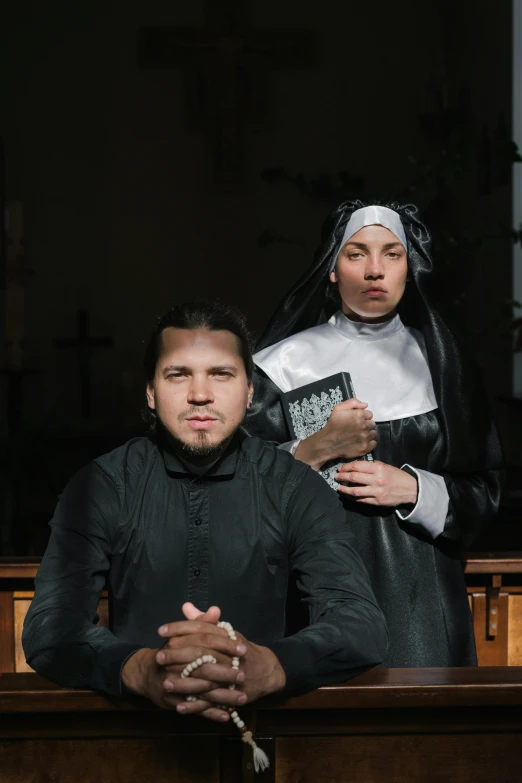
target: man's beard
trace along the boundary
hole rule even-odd
[[[171,433],[168,434],[175,450],[182,458],[184,457],[189,461],[208,461],[217,460],[221,455],[230,441],[231,435],[227,436],[218,443],[208,443],[207,433],[203,432],[196,432],[197,440],[193,442],[187,442],[180,439]]]
[[[216,443],[209,442],[208,437],[208,433],[204,431],[195,431],[196,441],[186,441],[181,439],[168,429],[156,410],[156,420],[158,429],[162,430],[176,453],[182,458],[197,463],[211,463],[218,460],[226,449],[230,441],[236,430],[224,437],[223,439]],[[182,420],[186,414],[181,414],[179,418]]]

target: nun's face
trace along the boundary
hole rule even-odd
[[[406,250],[400,241],[390,230],[379,225],[373,225],[362,228],[347,241],[339,253],[335,268],[330,275],[330,281],[337,283],[342,302],[342,313],[355,320],[372,321],[383,320],[393,314],[403,295],[408,271]]]

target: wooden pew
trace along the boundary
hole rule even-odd
[[[0,672],[33,672],[26,662],[21,643],[21,638],[24,620],[34,594],[34,581],[41,558],[0,558]],[[107,591],[103,591],[98,610],[101,625],[109,626]]]
[[[470,605],[473,616],[474,629],[479,666],[515,666],[522,665],[522,552],[500,554],[494,553],[468,553],[463,561]]]
[[[463,562],[471,610],[473,614],[479,666],[513,666],[522,665],[522,552],[502,554],[467,554]],[[34,580],[41,558],[0,558],[0,672],[31,672],[30,667],[26,664],[21,645],[21,635],[24,618],[34,593]],[[99,607],[100,623],[109,627],[107,595],[103,593]]]
[[[270,770],[255,776],[248,750],[238,738],[236,728],[155,708],[150,702],[138,699],[115,700],[90,691],[61,689],[33,674],[5,674],[0,676],[0,780],[12,783],[149,783],[284,783],[517,783],[521,778],[522,708],[522,667],[487,667],[452,669],[378,669],[369,671],[347,684],[323,688],[300,697],[266,699],[241,712],[272,760]]]

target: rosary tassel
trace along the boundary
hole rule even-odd
[[[270,765],[269,759],[265,752],[258,746],[253,737],[253,732],[249,730],[244,722],[239,716],[237,712],[232,706],[228,708],[226,708],[236,726],[241,731],[243,743],[251,745],[253,754],[254,768],[256,772],[265,771]]]
[[[253,732],[248,729],[246,725],[237,712],[234,707],[223,707],[230,715],[232,720],[241,733],[243,742],[250,745],[252,749],[254,767],[256,774],[260,771],[265,771],[270,765],[269,759],[267,755],[257,744],[254,739]],[[206,663],[216,663],[216,659],[212,656],[204,656],[187,665],[181,674],[182,678],[189,677],[194,670]],[[221,621],[217,623],[218,627],[225,630],[231,640],[236,641],[238,640],[230,623]],[[234,657],[232,663],[232,668],[237,671],[240,662],[238,657]],[[188,696],[185,701],[196,701],[196,697],[192,696]],[[235,685],[230,685],[229,689],[235,689]]]

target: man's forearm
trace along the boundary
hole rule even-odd
[[[82,618],[72,609],[59,609],[34,612],[32,606],[26,618],[22,640],[27,662],[38,673],[64,687],[78,687],[95,689],[117,696],[121,695],[121,672],[123,664],[134,652],[141,649],[141,645],[119,640],[109,629],[90,623]]]
[[[349,679],[365,669],[377,665],[383,661],[387,651],[388,639],[384,618],[378,607],[369,607],[356,618],[353,611],[332,613],[323,620],[313,624],[293,635],[268,645],[283,667],[286,677],[285,690],[289,692],[301,692],[317,688],[324,685]]]
[[[146,675],[147,664],[150,663],[151,658],[155,656],[156,650],[149,648],[143,648],[131,654],[123,664],[121,672],[121,680],[126,689],[131,692],[140,695],[144,694],[144,686]]]

